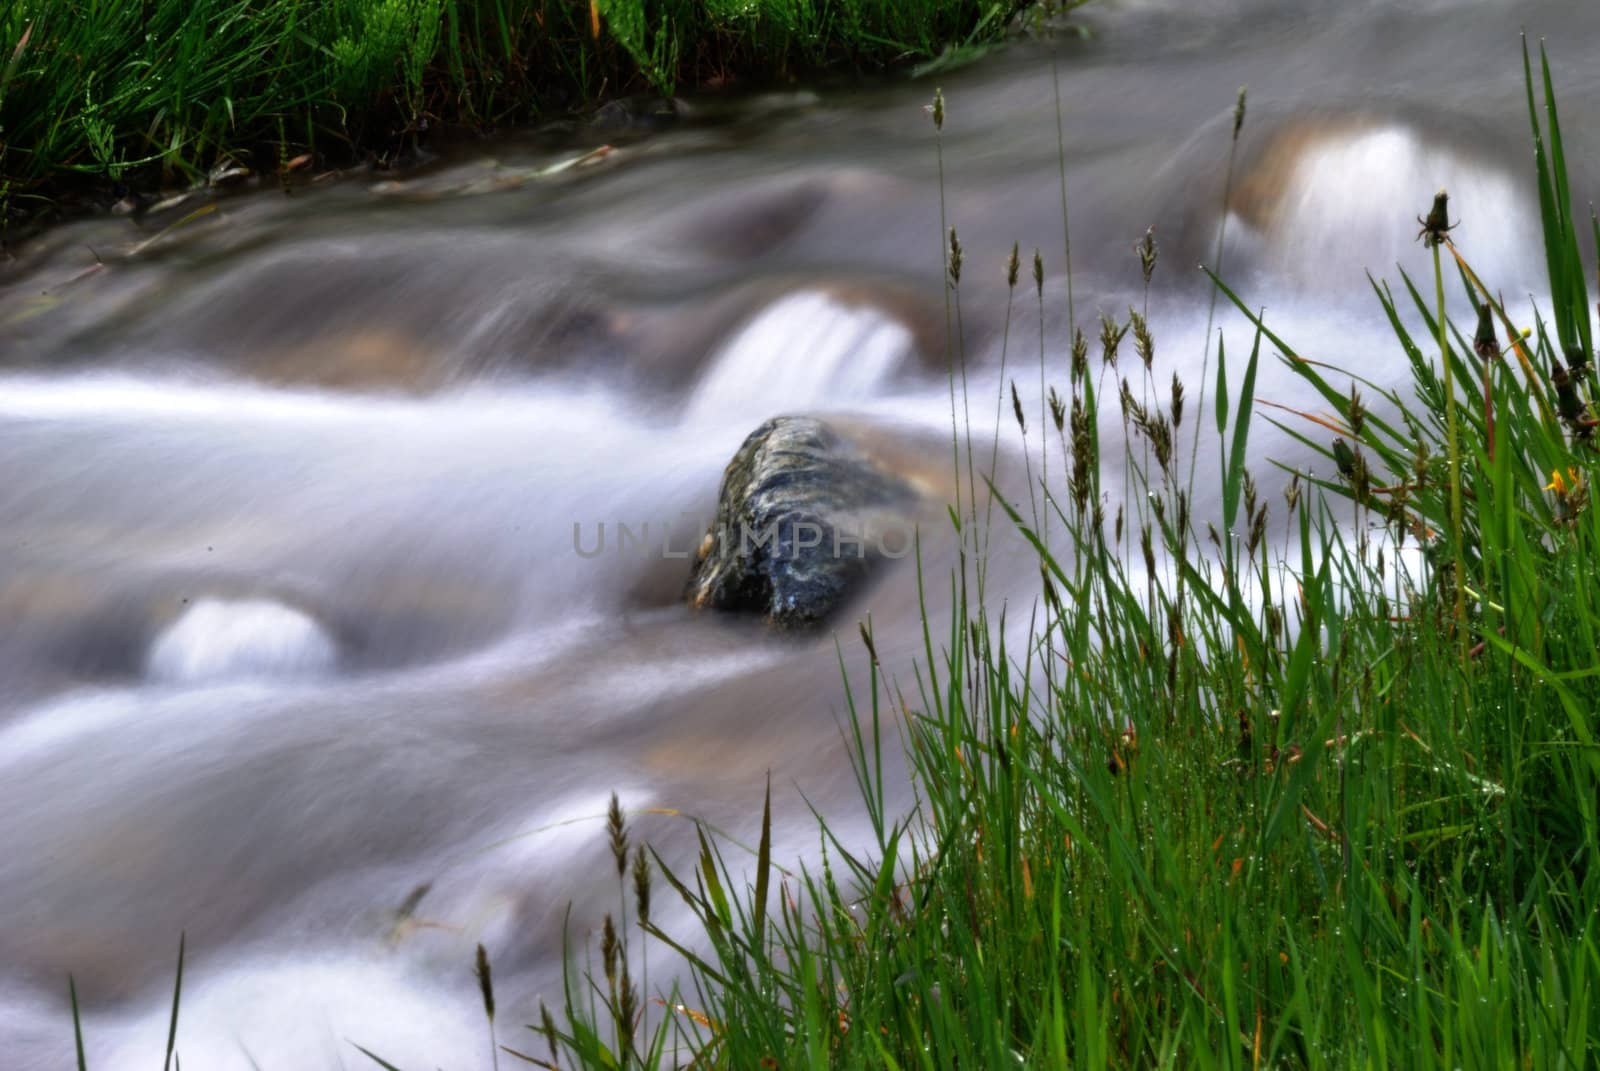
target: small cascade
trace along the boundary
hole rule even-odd
[[[1536,206],[1507,169],[1429,139],[1402,123],[1339,129],[1311,140],[1301,151],[1257,238],[1269,248],[1268,259],[1275,276],[1286,275],[1307,286],[1360,284],[1368,270],[1376,276],[1393,276],[1396,263],[1415,273],[1431,271],[1426,251],[1417,240],[1417,217],[1427,213],[1439,188],[1449,192],[1452,222],[1461,221],[1452,236],[1470,261],[1504,287],[1536,284],[1543,266],[1538,243],[1529,243],[1524,221],[1538,218]]]
[[[824,293],[806,290],[786,297],[758,312],[718,354],[689,399],[684,419],[690,423],[728,420],[732,414],[743,414],[746,424],[781,411],[801,410],[829,403],[854,403],[872,396],[913,350],[913,338],[907,327],[878,310],[847,305]]]
[[[202,599],[194,603],[154,639],[145,662],[148,678],[169,683],[196,683],[245,678],[276,678],[315,675],[333,669],[338,659],[337,645],[322,625],[304,611],[268,599]]]

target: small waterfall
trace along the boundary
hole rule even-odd
[[[204,599],[198,600],[159,634],[149,649],[146,665],[148,677],[170,683],[195,683],[247,677],[279,677],[312,675],[332,669],[338,658],[337,646],[322,625],[304,611],[265,599]]]
[[[914,348],[910,329],[878,310],[849,306],[822,292],[803,291],[778,300],[758,313],[721,349],[689,399],[684,417],[688,423],[727,421],[731,414],[748,413],[745,423],[778,413],[825,404],[866,400],[902,363]]]
[[[1514,287],[1537,285],[1542,267],[1538,242],[1529,243],[1524,221],[1537,218],[1537,208],[1507,169],[1423,136],[1408,126],[1393,123],[1332,131],[1311,141],[1299,155],[1260,237],[1268,244],[1275,273],[1284,273],[1311,287],[1360,285],[1367,270],[1377,277],[1394,277],[1396,263],[1415,273],[1431,271],[1427,253],[1417,241],[1417,216],[1426,214],[1438,189],[1449,191],[1452,222],[1462,221],[1453,236],[1463,252],[1492,285]]]

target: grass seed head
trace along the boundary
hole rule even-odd
[[[612,916],[608,913],[604,918],[601,943],[603,972],[610,986],[615,987],[616,981],[619,946],[617,934]]]
[[[1159,250],[1154,238],[1153,226],[1150,226],[1135,247],[1140,261],[1142,277],[1146,288],[1150,284],[1159,254]]]
[[[1359,437],[1364,429],[1365,417],[1368,411],[1364,404],[1356,384],[1352,382],[1350,389],[1346,414],[1348,424],[1353,435]]]
[[[1359,502],[1366,502],[1371,486],[1369,471],[1364,456],[1358,448],[1353,448],[1343,438],[1335,438],[1332,450],[1335,462],[1340,474],[1350,485],[1353,497]]]
[[[631,1065],[633,1053],[633,1034],[639,1008],[639,993],[631,979],[627,963],[621,965],[621,982],[616,1012],[618,1034],[623,1057],[622,1062],[624,1067]]]
[[[858,622],[858,628],[863,644],[867,651],[872,662],[877,664],[878,658],[872,634],[865,621]]]
[[[613,791],[610,798],[607,817],[607,827],[608,837],[616,868],[617,875],[620,880],[626,873],[628,858],[628,842],[624,814],[621,808],[618,795]]]
[[[644,844],[640,844],[636,849],[633,864],[633,875],[637,920],[641,927],[649,926],[651,915],[652,874]]]
[[[548,1007],[541,1001],[540,1005],[541,1031],[545,1036],[549,1047],[552,1065],[556,1064],[559,1056],[558,1047],[558,1037],[553,1017]]]
[[[478,943],[476,949],[476,958],[475,973],[479,986],[486,1017],[492,1022],[495,1017],[495,1002],[490,964],[484,944]]]
[[[1073,468],[1069,486],[1072,497],[1080,513],[1086,508],[1092,489],[1092,476],[1095,460],[1095,442],[1082,396],[1074,395],[1070,419]],[[1120,542],[1121,513],[1119,506],[1118,521],[1118,539]]]
[[[1160,469],[1169,476],[1172,476],[1173,445],[1172,428],[1166,417],[1157,413],[1146,422],[1146,433],[1156,457]]]
[[[1567,424],[1576,440],[1586,442],[1592,440],[1596,428],[1600,423],[1589,414],[1587,406],[1578,393],[1573,377],[1558,357],[1552,356],[1551,381],[1557,396],[1557,411],[1562,420]]]
[[[1128,325],[1119,325],[1110,317],[1102,313],[1100,339],[1102,347],[1102,359],[1104,364],[1115,366],[1118,348],[1121,341],[1128,331]]]
[[[1431,452],[1426,442],[1419,434],[1414,440],[1412,462],[1413,474],[1417,490],[1426,486],[1429,481],[1431,468]]]
[[[1137,353],[1148,372],[1151,368],[1153,363],[1154,345],[1153,335],[1150,331],[1146,317],[1139,313],[1130,309],[1129,325],[1134,333]]]
[[[1250,530],[1247,537],[1247,550],[1249,555],[1253,557],[1265,534],[1268,515],[1268,506],[1263,502],[1252,518]]]
[[[1478,306],[1478,322],[1474,340],[1474,351],[1484,361],[1498,359],[1501,355],[1501,350],[1494,327],[1492,306],[1486,302]]]
[[[1574,344],[1565,348],[1566,361],[1574,378],[1582,379],[1590,370],[1591,364],[1589,354],[1579,344]]]
[[[1449,196],[1446,190],[1440,189],[1435,195],[1432,207],[1425,219],[1418,217],[1418,222],[1421,226],[1418,237],[1427,246],[1432,248],[1442,244],[1447,240],[1448,232],[1458,225],[1448,223],[1448,206]]]
[[[1410,495],[1410,484],[1401,483],[1394,488],[1385,511],[1385,522],[1396,531],[1399,546],[1404,546],[1412,522],[1407,511]]]

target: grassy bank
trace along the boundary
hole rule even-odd
[[[1108,321],[1044,374],[1062,381],[1044,428],[1016,407],[1025,442],[1065,460],[1064,475],[1010,519],[1033,539],[1042,573],[1038,603],[1005,608],[1034,622],[1027,644],[1010,648],[977,572],[954,579],[955,627],[927,638],[920,667],[878,667],[854,688],[866,728],[855,742],[859,781],[878,830],[874,858],[854,857],[825,830],[823,863],[799,878],[775,872],[764,825],[756,858],[707,836],[698,867],[667,880],[700,920],[695,934],[664,934],[648,922],[648,895],[602,950],[600,974],[575,982],[565,1014],[535,1025],[550,1048],[510,1042],[529,1059],[566,1065],[761,1068],[1243,1067],[1588,1068],[1600,1061],[1600,645],[1600,529],[1591,495],[1597,469],[1588,292],[1565,171],[1555,105],[1535,67],[1528,82],[1553,302],[1528,323],[1513,321],[1448,233],[1459,205],[1413,206],[1436,261],[1432,277],[1376,286],[1373,313],[1393,324],[1393,351],[1362,356],[1410,369],[1412,389],[1398,395],[1309,359],[1264,323],[1211,356],[1206,382],[1166,380],[1149,363],[1150,326]],[[689,952],[694,974],[644,1030],[627,951],[662,941]],[[1258,490],[1272,464],[1251,451],[1252,425],[1275,418],[1323,457],[1317,472],[1284,473],[1270,502]],[[1260,362],[1281,358],[1325,399],[1322,415],[1266,411],[1252,397]],[[908,817],[882,813],[878,747],[907,746],[922,806]],[[1115,389],[1131,445],[1124,457],[1102,454],[1096,400]],[[1222,444],[1223,465],[1195,479],[1189,458],[1196,430]],[[1104,515],[1101,477],[1131,483],[1134,514]],[[1017,314],[1048,298],[1013,262],[1010,269]],[[1203,490],[1223,503],[1219,525],[1193,519],[1188,503]],[[1477,324],[1442,320],[1446,290],[1480,310]],[[982,472],[971,480],[963,524],[981,533]]]
[[[703,85],[760,85],[827,68],[870,70],[925,60],[1000,37],[1022,0],[271,0],[20,0],[0,8],[0,209],[24,210],[75,190],[204,181],[213,172],[241,167],[269,174],[311,151],[331,160],[401,155],[441,122],[480,129],[582,109],[602,97],[645,90],[666,95]]]

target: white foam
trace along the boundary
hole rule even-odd
[[[638,423],[644,416],[602,388],[573,383],[544,381],[519,385],[474,384],[426,398],[357,395],[312,389],[274,388],[248,382],[120,371],[98,371],[66,375],[0,374],[0,417],[28,420],[148,423],[150,419],[220,422],[232,426],[274,423],[318,424],[344,428],[355,424],[388,426],[403,420],[423,429],[450,425],[448,418],[469,415],[479,428],[486,422],[513,427],[533,422],[576,433],[604,421]]]
[[[333,669],[338,659],[337,645],[324,627],[304,611],[265,599],[230,600],[207,598],[198,600],[155,639],[147,655],[146,672],[151,679],[175,683],[193,683],[255,677],[275,678],[314,675]]]
[[[1331,135],[1306,149],[1289,180],[1270,239],[1274,269],[1318,288],[1361,283],[1368,269],[1376,276],[1391,275],[1397,263],[1415,272],[1430,270],[1427,251],[1418,243],[1416,217],[1427,213],[1439,188],[1449,191],[1452,222],[1461,221],[1452,238],[1491,285],[1521,288],[1538,282],[1543,266],[1538,245],[1513,222],[1537,218],[1537,210],[1506,169],[1474,160],[1401,124],[1389,124]]]
[[[785,297],[756,314],[720,352],[689,399],[685,416],[688,422],[728,422],[732,415],[748,414],[759,420],[781,410],[803,409],[828,402],[854,403],[871,397],[908,356],[914,343],[909,328],[876,309],[850,307],[821,292],[805,291]]]
[[[308,957],[283,961],[247,962],[209,977],[203,971],[185,979],[176,1049],[184,1064],[224,1071],[243,1071],[263,1067],[314,1069],[373,1066],[356,1048],[357,1044],[404,1067],[489,1068],[487,1027],[468,993],[412,976],[392,957],[377,954],[323,959]],[[90,1067],[129,1068],[160,1061],[170,1014],[169,995],[155,997],[134,1015],[87,1013],[83,1026]],[[70,1054],[71,1020],[65,1021]]]

